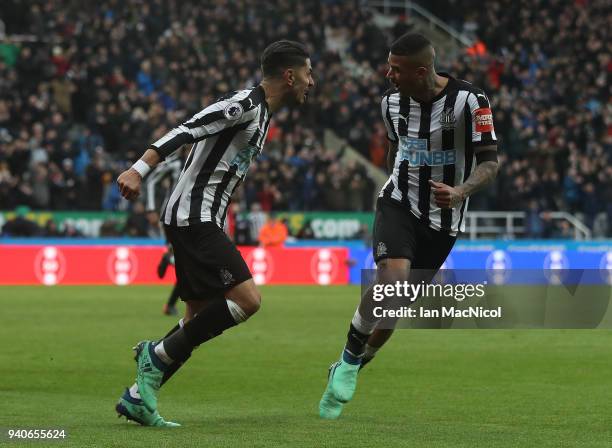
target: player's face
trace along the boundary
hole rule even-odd
[[[408,56],[402,56],[394,55],[390,53],[388,59],[389,68],[386,76],[390,81],[399,91],[402,96],[409,96],[418,95],[427,85],[426,80],[428,73],[428,68],[418,64]]]
[[[312,68],[310,59],[306,59],[306,65],[292,69],[293,71],[293,79],[292,90],[294,102],[299,105],[304,104],[307,99],[310,89],[314,87],[314,82]]]

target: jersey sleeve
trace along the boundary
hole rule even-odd
[[[472,143],[475,145],[497,145],[497,140],[494,128],[493,116],[489,100],[485,94],[481,91],[471,92],[468,96],[468,102],[472,123]]]
[[[146,199],[145,204],[147,212],[157,210],[156,199],[155,191],[158,183],[163,176],[165,167],[165,162],[162,162],[152,171],[145,181],[145,185]]]
[[[168,192],[170,192],[176,184],[181,173],[183,164],[181,156],[177,153],[175,153],[167,158],[162,162],[158,164],[144,180],[145,202],[145,207],[146,211],[157,211],[162,201],[158,200],[158,185],[165,179],[170,176],[173,180]]]
[[[207,107],[192,117],[192,118],[171,130],[150,146],[157,151],[161,158],[163,159],[185,144],[191,144],[211,136],[217,134],[225,129],[244,123],[253,119],[254,114],[248,105],[253,103],[233,96],[232,98],[221,100]]]
[[[389,108],[389,95],[384,95],[381,102],[381,110],[383,121],[385,125],[387,136],[388,139],[393,142],[398,142],[398,137],[394,127]]]

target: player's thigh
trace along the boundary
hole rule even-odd
[[[252,278],[249,268],[235,245],[222,230],[212,223],[202,223],[168,232],[179,235],[172,241],[174,248],[177,267],[177,277],[181,286],[181,298],[185,301],[207,301],[223,299],[230,290]]]
[[[417,248],[417,254],[413,262],[413,268],[411,274],[411,280],[415,282],[429,282],[436,274],[450,253],[454,245],[456,238],[445,233],[430,228],[426,228],[422,230],[419,239],[420,243]]]
[[[188,298],[192,298],[196,293],[193,289],[190,279],[193,268],[188,251],[186,250],[185,233],[184,229],[179,229],[175,227],[168,226],[164,226],[166,237],[170,245],[173,249],[174,264],[177,286],[177,290],[181,299],[187,301]]]
[[[403,265],[407,262],[410,263],[415,257],[417,241],[411,213],[405,207],[380,199],[377,203],[373,232],[373,251],[374,259],[378,267],[393,269],[410,268]],[[383,262],[383,260],[399,260],[397,261],[389,261]]]

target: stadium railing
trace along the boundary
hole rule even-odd
[[[412,1],[406,0],[367,0],[364,2],[366,7],[380,11],[386,15],[398,10],[403,10],[403,15],[408,16],[415,16],[426,22],[431,29],[437,29],[447,35],[459,44],[468,47],[472,45],[470,38],[456,30],[428,11]]]
[[[527,214],[526,212],[518,211],[514,212],[504,211],[475,211],[466,213],[466,232],[470,240],[476,240],[480,238],[484,235],[488,237],[502,237],[511,239],[524,236],[526,232],[526,228],[524,224]],[[592,231],[574,215],[566,212],[544,212],[540,213],[540,218],[549,217],[552,223],[568,222],[572,228],[573,239],[580,241],[592,239]]]

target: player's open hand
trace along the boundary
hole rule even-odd
[[[129,169],[120,174],[117,180],[117,183],[121,194],[125,199],[130,200],[136,199],[140,194],[141,183],[142,179],[140,175],[137,171],[130,167]]]
[[[436,205],[442,209],[451,209],[463,202],[464,198],[463,193],[459,187],[453,187],[440,182],[436,182],[430,179],[429,181]]]

